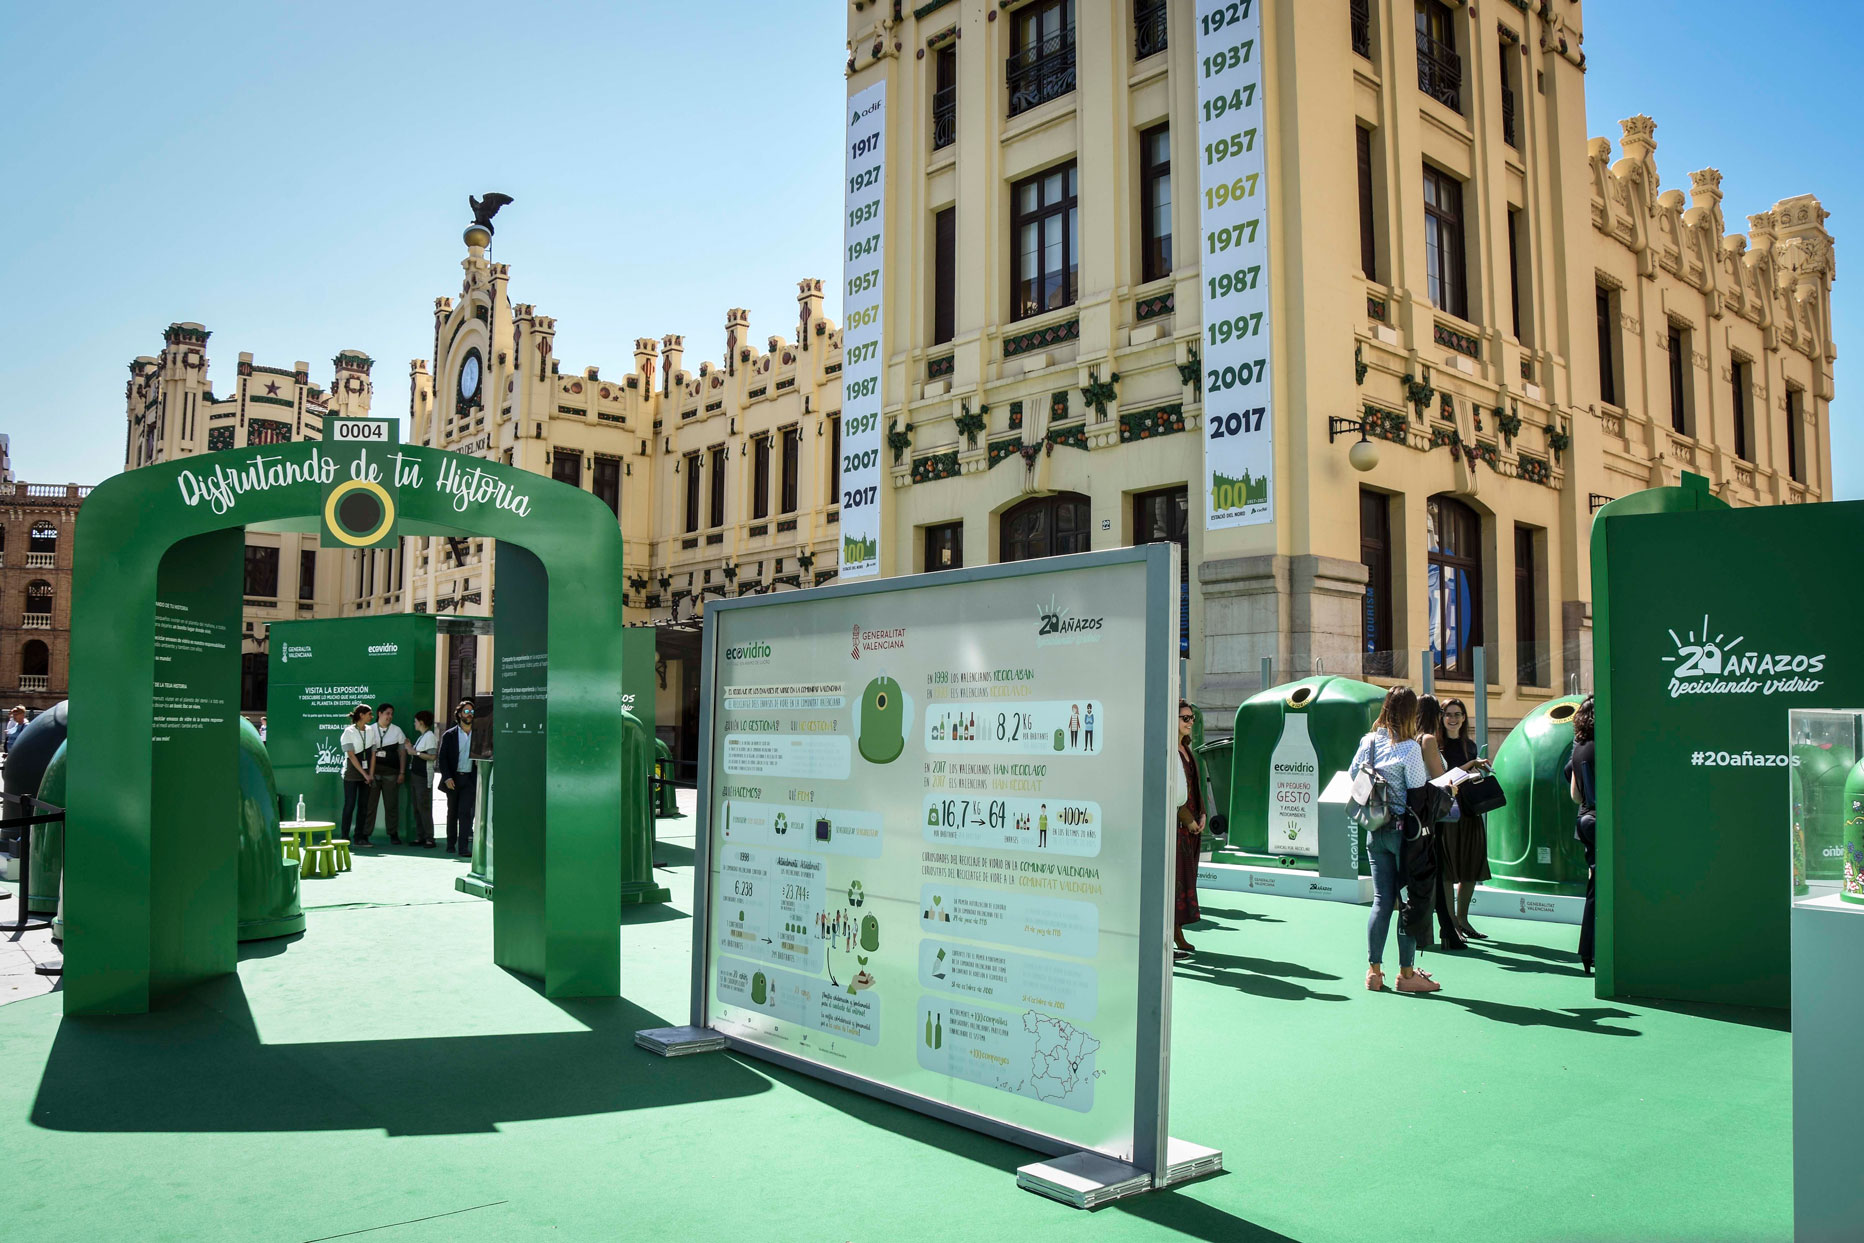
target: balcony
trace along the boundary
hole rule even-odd
[[[49,675],[33,675],[21,674],[19,680],[19,688],[22,692],[35,693],[43,693],[49,690]]]
[[[1516,97],[1513,88],[1505,84],[1502,88],[1502,130],[1505,143],[1519,151],[1520,145],[1517,134]]]
[[[1013,116],[1074,91],[1076,84],[1075,32],[1071,28],[1056,35],[1038,42],[1012,55],[1007,62],[1006,78],[1009,94],[1008,116]]]
[[[21,628],[26,629],[52,629],[52,616],[49,612],[45,613],[26,612],[22,616]]]
[[[1167,49],[1168,45],[1167,15],[1168,7],[1166,0],[1138,0],[1135,10],[1135,59],[1139,60]],[[1367,0],[1356,0],[1362,6]]]
[[[956,135],[956,85],[934,91],[932,105],[932,149],[936,151],[954,143]]]
[[[30,551],[25,554],[24,566],[29,569],[38,568],[48,569],[55,568],[56,562],[56,553],[51,551]]]
[[[1371,46],[1369,0],[1350,0],[1349,9],[1352,48],[1355,53],[1370,60],[1372,54]]]
[[[1462,71],[1460,58],[1452,47],[1419,30],[1416,37],[1419,90],[1460,114],[1462,110],[1461,101]]]

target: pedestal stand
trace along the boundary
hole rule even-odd
[[[1795,1243],[1844,1243],[1858,1239],[1864,1216],[1864,1180],[1858,1172],[1857,1155],[1864,1147],[1864,1080],[1856,1072],[1860,1032],[1864,1032],[1864,999],[1855,986],[1859,962],[1864,960],[1864,908],[1833,895],[1795,904],[1791,912],[1794,1229]]]

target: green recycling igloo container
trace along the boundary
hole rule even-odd
[[[1857,759],[1848,745],[1822,746],[1808,742],[1793,746],[1790,777],[1796,834],[1795,849],[1804,849],[1803,870],[1798,883],[1809,880],[1833,882],[1842,879],[1844,850],[1843,846],[1846,811],[1844,788],[1850,768]]]
[[[1237,710],[1232,743],[1228,815],[1229,857],[1246,856],[1254,861],[1277,860],[1293,867],[1317,861],[1318,798],[1332,777],[1349,765],[1360,741],[1378,716],[1386,692],[1380,687],[1344,676],[1315,676],[1265,690],[1242,703]]]
[[[1573,719],[1582,700],[1578,697],[1560,697],[1534,708],[1506,737],[1494,757],[1493,770],[1508,803],[1485,817],[1492,887],[1532,893],[1584,894],[1588,871],[1582,847],[1574,832],[1578,808],[1570,796],[1565,768],[1574,743]]]
[[[655,816],[662,818],[679,818],[681,814],[678,809],[676,788],[673,784],[675,768],[670,747],[665,740],[655,737],[654,742],[655,759],[654,776],[659,779],[656,789]]]

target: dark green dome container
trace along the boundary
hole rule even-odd
[[[275,783],[269,757],[255,727],[240,718],[239,792],[240,798],[238,885],[239,915],[238,940],[252,941],[303,932],[306,922],[299,902],[298,863],[283,859]],[[40,895],[42,873],[52,902],[45,911],[56,909],[62,874],[62,840],[55,859],[35,850],[33,882],[34,895]],[[66,805],[66,751],[62,743],[45,772],[40,785],[40,800],[60,806]]]
[[[1573,721],[1582,698],[1564,697],[1542,704],[1527,715],[1504,740],[1494,758],[1493,770],[1506,795],[1507,805],[1485,817],[1492,887],[1535,893],[1584,894],[1588,869],[1575,830],[1578,809],[1569,793],[1565,767],[1574,745]]]
[[[676,790],[672,783],[676,772],[670,748],[665,740],[656,737],[654,741],[655,761],[654,775],[663,783],[659,785],[655,811],[657,816],[663,818],[680,818],[677,803]]]
[[[1795,835],[1795,889],[1804,894],[1806,881],[1838,882],[1843,875],[1845,804],[1843,787],[1856,757],[1848,746],[1826,747],[1802,743],[1791,750],[1794,763],[1790,773]]]
[[[1315,676],[1265,690],[1243,702],[1236,711],[1228,799],[1229,852],[1257,856],[1272,856],[1268,840],[1271,757],[1291,716],[1304,716],[1320,768],[1316,789],[1323,789],[1333,775],[1349,766],[1360,741],[1377,718],[1386,692],[1380,687],[1351,678],[1336,676]],[[1306,865],[1310,856],[1285,856]]]

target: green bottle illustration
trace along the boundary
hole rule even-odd
[[[932,1048],[934,1035],[933,1028],[933,1016],[931,1012],[927,1012],[926,1019],[925,1044],[928,1048]]]
[[[942,1016],[940,1016],[936,1023],[935,1027],[934,1042],[933,1047],[936,1049],[942,1049]]]

